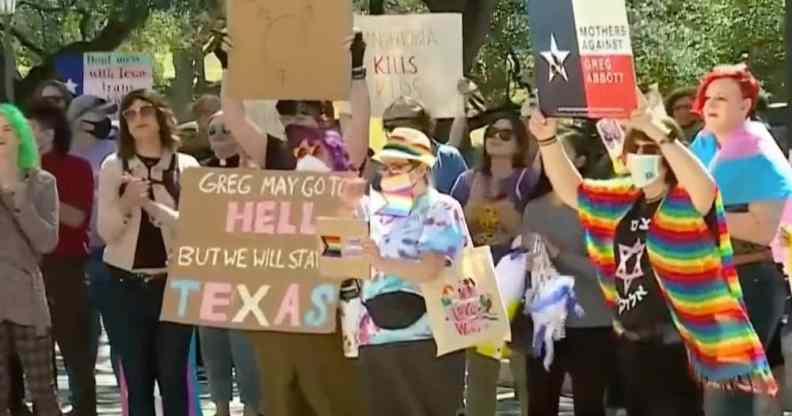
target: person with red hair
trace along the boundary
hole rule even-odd
[[[760,84],[745,66],[721,66],[708,73],[701,82],[693,109],[703,117],[706,126],[691,145],[691,150],[708,169],[722,192],[726,211],[726,220],[734,248],[734,262],[737,268],[744,301],[753,326],[768,354],[769,365],[778,367],[783,364],[780,349],[779,329],[784,311],[786,291],[782,275],[774,263],[769,247],[778,232],[782,214],[786,202],[792,195],[792,169],[765,126],[749,119],[755,109],[760,89]],[[715,416],[725,415],[782,414],[778,404],[772,404],[776,409],[759,409],[759,404],[767,401],[755,401],[752,395],[733,393],[712,393],[707,414]]]

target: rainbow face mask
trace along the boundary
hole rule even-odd
[[[405,173],[393,176],[384,176],[381,181],[381,185],[382,193],[386,201],[386,205],[381,211],[383,214],[403,217],[409,215],[415,203],[415,197],[413,192],[415,184],[411,179],[409,173]]]

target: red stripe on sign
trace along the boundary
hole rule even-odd
[[[635,73],[632,56],[626,55],[589,55],[581,57],[581,62],[585,93],[589,111],[589,118],[628,118],[637,105]]]

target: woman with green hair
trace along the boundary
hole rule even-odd
[[[9,104],[1,104],[0,109],[0,233],[4,238],[0,240],[0,330],[0,414],[7,412],[10,383],[8,372],[9,357],[12,351],[19,355],[28,385],[40,416],[57,416],[61,414],[53,382],[51,324],[50,314],[46,300],[43,278],[39,266],[41,256],[53,250],[58,243],[58,200],[55,177],[39,168],[39,158],[36,142],[28,122],[17,108]]]

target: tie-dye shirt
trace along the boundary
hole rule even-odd
[[[417,199],[413,208],[408,216],[402,217],[383,215],[380,210],[384,204],[380,195],[373,192],[368,205],[368,214],[370,223],[372,240],[376,242],[383,257],[393,259],[417,259],[428,254],[440,254],[454,260],[465,245],[470,241],[462,209],[456,200],[431,189]],[[431,339],[432,333],[427,314],[407,328],[396,330],[388,330],[377,328],[365,307],[360,320],[359,345],[375,345]],[[420,288],[416,285],[397,276],[379,274],[363,284],[363,301],[365,302],[377,296],[395,292],[406,292],[421,295]]]

